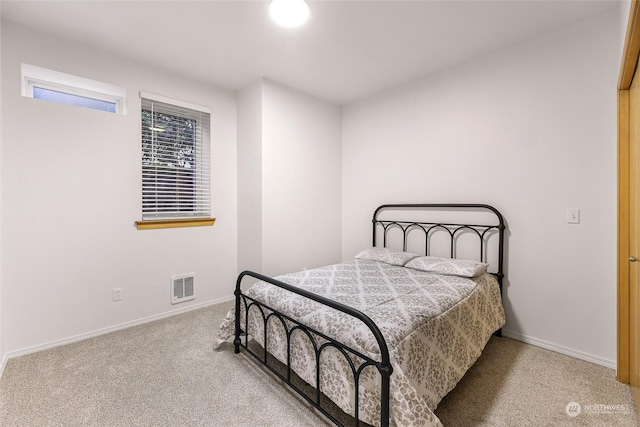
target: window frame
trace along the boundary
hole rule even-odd
[[[211,183],[209,180],[209,216],[170,217],[160,218],[148,218],[135,221],[135,225],[139,230],[166,228],[206,226],[210,226],[214,224],[216,219],[210,216],[211,210]],[[207,107],[143,91],[139,91],[140,107],[138,110],[140,114],[140,123],[142,123],[142,99],[148,100],[203,113],[210,115],[206,127],[201,122],[196,126],[202,126],[200,132],[202,141],[208,145],[208,154],[211,155],[211,109]],[[209,158],[207,162],[209,167],[208,176],[211,181],[211,159]],[[196,158],[196,167],[202,166]],[[141,128],[140,141],[142,143],[143,137]],[[141,198],[143,193],[142,180],[141,182]]]
[[[97,100],[115,104],[115,114],[127,115],[127,90],[121,87],[103,82],[32,65],[23,63],[21,65],[21,85],[22,95],[30,98],[34,98],[34,87],[60,92],[68,94]],[[78,106],[74,104],[62,103],[60,104]],[[109,112],[104,110],[97,110],[102,111]]]

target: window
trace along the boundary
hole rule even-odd
[[[94,109],[115,113],[117,108],[116,102],[110,102],[88,97],[76,95],[44,88],[34,86],[33,91],[33,98],[46,100],[60,103]]]
[[[114,113],[126,114],[126,90],[117,86],[81,77],[23,63],[21,67],[22,77],[22,92],[23,96],[55,102]]]
[[[186,219],[210,219],[210,109],[147,93],[141,92],[142,177],[142,221]]]

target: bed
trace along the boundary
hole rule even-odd
[[[243,271],[236,281],[235,306],[221,323],[215,347],[232,338],[236,354],[242,350],[256,359],[337,425],[349,424],[442,426],[434,412],[441,399],[452,389],[477,359],[492,334],[499,334],[505,320],[501,297],[504,274],[504,220],[499,211],[489,205],[471,204],[396,204],[379,206],[373,214],[373,244],[346,262],[270,278],[252,271]],[[259,281],[243,292],[242,284],[249,281]]]

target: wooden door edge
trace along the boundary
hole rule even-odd
[[[637,0],[633,0],[630,5],[629,15],[623,52],[618,85],[618,203],[617,290],[617,368],[616,373],[618,380],[624,383],[630,383],[630,362],[629,358],[630,348],[629,297],[629,267],[628,263],[629,251],[629,127],[630,120],[629,113],[629,89],[633,80],[640,53],[640,5]]]
[[[629,358],[630,348],[630,329],[629,319],[630,315],[629,300],[629,267],[628,263],[629,251],[629,121],[629,90],[620,90],[618,98],[618,220],[617,277],[617,367],[616,374],[619,381],[628,384],[630,380],[630,362]]]

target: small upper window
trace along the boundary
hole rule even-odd
[[[33,91],[33,98],[47,100],[55,102],[89,108],[115,113],[117,112],[117,103],[102,100],[89,97],[81,96],[59,91],[34,86]]]
[[[87,108],[122,114],[126,114],[126,89],[105,83],[22,63],[22,92],[23,96]]]

